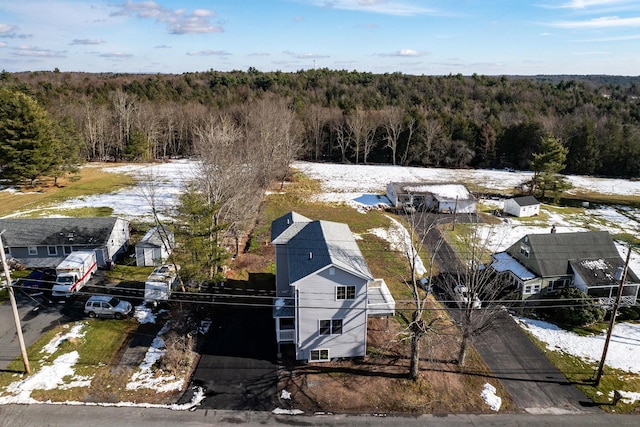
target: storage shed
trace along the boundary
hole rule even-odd
[[[540,203],[535,197],[531,196],[525,196],[521,197],[515,197],[510,199],[506,199],[504,203],[504,212],[513,216],[520,217],[525,217],[538,215],[540,211]]]
[[[155,266],[163,264],[167,260],[175,245],[174,233],[164,227],[160,226],[151,228],[142,238],[135,248],[136,266]]]

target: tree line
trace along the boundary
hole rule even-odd
[[[186,73],[179,75],[96,74],[52,72],[0,73],[0,86],[35,99],[57,124],[66,120],[72,139],[79,141],[80,156],[87,160],[145,161],[157,158],[194,155],[198,131],[214,117],[225,116],[242,129],[246,119],[268,104],[285,105],[292,114],[301,148],[296,154],[297,158],[316,161],[410,165],[462,168],[475,167],[529,169],[535,152],[540,152],[543,138],[550,136],[557,138],[568,152],[563,173],[631,177],[640,175],[640,79],[599,76],[593,78],[574,76],[553,77],[461,76],[414,76],[397,73],[383,74],[315,69],[291,73],[262,72],[250,67],[248,71]],[[249,142],[260,148],[266,133]]]

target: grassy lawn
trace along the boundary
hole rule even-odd
[[[44,366],[51,365],[56,358],[76,350],[79,356],[78,361],[74,366],[75,378],[92,379],[102,372],[110,369],[110,363],[138,326],[137,322],[133,319],[123,321],[99,319],[82,320],[84,334],[77,338],[69,338],[62,341],[54,352],[50,354],[44,350],[53,340],[69,332],[75,324],[60,325],[45,333],[38,341],[27,349],[32,375],[41,371]],[[86,387],[75,387],[69,388],[59,387],[53,390],[35,390],[30,396],[38,400],[67,401],[83,401],[87,392]],[[17,358],[8,365],[7,371],[0,373],[0,388],[4,388],[10,384],[18,380],[14,372],[22,372],[24,368],[22,358]],[[69,384],[74,378],[64,377],[62,383]]]
[[[584,360],[566,353],[547,349],[546,344],[533,336],[529,335],[532,340],[543,352],[550,361],[562,372],[564,376],[604,411],[620,413],[633,413],[640,407],[640,402],[626,403],[621,399],[615,406],[611,404],[614,389],[629,392],[640,392],[640,377],[636,375],[616,369],[605,367],[604,373],[598,386],[595,385],[593,380],[597,372],[598,364],[584,361]]]
[[[44,182],[34,188],[26,186],[19,189],[15,192],[0,191],[0,217],[6,215],[17,212],[29,212],[27,216],[37,216],[40,210],[53,206],[65,200],[72,198],[112,192],[127,186],[133,185],[135,181],[130,175],[106,172],[101,167],[92,164],[82,168],[77,179],[61,179],[59,187],[55,187],[52,182]],[[107,216],[111,214],[111,209],[105,208],[90,209],[74,210],[70,212],[62,210],[54,210],[53,213],[75,216]],[[48,211],[47,216],[53,212]]]

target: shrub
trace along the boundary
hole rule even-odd
[[[586,326],[603,320],[606,312],[604,309],[594,304],[594,300],[579,289],[574,287],[567,287],[548,299],[550,307],[542,309],[542,314],[549,320],[555,323],[563,324],[571,326]]]

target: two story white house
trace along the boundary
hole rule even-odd
[[[275,321],[279,355],[287,345],[295,355],[295,359],[313,362],[327,361],[338,358],[362,357],[366,355],[367,319],[371,316],[388,316],[394,314],[395,303],[383,279],[374,279],[347,224],[325,221],[313,221],[293,211],[273,221],[271,232],[271,242],[275,247],[276,269],[276,295],[273,314]]]

